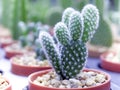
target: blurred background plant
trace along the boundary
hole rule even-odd
[[[96,5],[99,10],[100,14],[100,21],[98,29],[94,36],[91,40],[90,42],[91,44],[104,47],[108,47],[112,46],[113,42],[113,38],[111,24],[109,18],[107,17],[107,13],[108,11],[107,10],[109,6],[108,5],[106,1],[108,0],[104,1],[106,0],[92,0],[92,3]]]
[[[44,55],[43,51],[38,41],[37,40],[39,32],[43,30],[47,32],[49,32],[50,26],[46,25],[44,25],[40,22],[35,22],[37,23],[33,22],[30,22],[26,23],[21,21],[20,23],[19,21],[18,27],[19,25],[19,30],[22,32],[20,37],[19,38],[20,44],[22,47],[26,47],[26,46],[31,48],[29,49],[31,49],[36,52],[36,58],[40,60],[45,60],[46,58]]]
[[[109,4],[114,7],[110,8],[109,13],[109,15],[108,15],[110,19],[112,24],[113,24],[115,29],[116,29],[114,33],[115,33],[114,37],[116,38],[114,38],[116,42],[120,42],[120,0],[110,0],[113,2]]]
[[[96,34],[95,34],[93,39],[91,40],[91,44],[100,45],[109,47],[112,45],[113,39],[112,33],[111,30],[111,23],[114,22],[116,23],[114,24],[118,24],[120,15],[114,15],[115,13],[113,12],[120,12],[120,0],[74,0],[76,1],[72,0],[0,0],[1,7],[0,12],[1,12],[0,16],[0,23],[5,27],[9,28],[12,33],[13,39],[14,39],[18,40],[21,35],[24,36],[24,37],[28,34],[25,34],[23,35],[23,32],[19,26],[20,22],[24,22],[25,26],[26,30],[27,29],[26,25],[29,23],[33,23],[36,24],[40,22],[44,25],[44,24],[48,24],[51,28],[52,27],[58,22],[61,20],[62,13],[64,9],[68,7],[72,7],[80,11],[83,7],[85,5],[89,3],[95,4],[99,9],[100,13],[100,24]],[[21,27],[24,28],[24,25]],[[36,25],[35,26],[36,28]]]

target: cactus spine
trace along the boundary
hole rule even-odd
[[[52,37],[47,33],[45,32],[41,32],[39,36],[39,39],[42,46],[46,55],[48,60],[50,61],[56,72],[61,78],[62,79],[66,79],[73,78],[78,74],[80,73],[84,66],[88,55],[86,46],[86,42],[91,39],[91,38],[95,32],[98,26],[99,19],[99,15],[98,11],[96,7],[92,5],[88,5],[83,8],[82,13],[78,13],[80,12],[74,10],[70,15],[68,20],[69,24],[65,23],[63,19],[62,22],[57,23],[54,28],[55,32],[55,36],[57,39],[61,48],[59,50],[55,44]],[[68,14],[63,13],[63,15],[62,19],[68,15]],[[65,11],[66,13],[66,10]]]

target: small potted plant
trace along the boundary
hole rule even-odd
[[[48,60],[40,60],[36,58],[35,54],[32,54],[28,53],[30,54],[19,55],[15,56],[10,59],[11,63],[11,72],[14,74],[22,76],[27,76],[34,72],[39,71],[50,69],[51,69],[50,65],[48,64]]]
[[[12,90],[12,87],[9,81],[0,74],[0,90]]]
[[[10,45],[14,43],[16,43],[16,41],[11,38],[7,37],[2,37],[0,38],[0,42],[1,48],[3,48],[4,50],[5,47]]]
[[[62,18],[62,22],[57,23],[54,28],[55,32],[54,33],[58,43],[56,46],[53,39],[47,32],[41,32],[39,36],[39,40],[46,55],[51,64],[54,69],[40,72],[36,72],[30,75],[29,78],[29,90],[110,90],[110,76],[107,74],[97,70],[85,69],[84,70],[85,63],[87,59],[88,53],[86,45],[86,42],[91,39],[94,34],[96,29],[97,29],[99,20],[99,15],[98,11],[96,7],[90,4],[91,5],[87,5],[83,8],[81,13],[77,11],[72,8],[67,8],[64,12]]]
[[[118,50],[114,51],[109,51],[102,54],[101,55],[100,57],[101,61],[101,67],[107,70],[109,70],[115,72],[120,72],[120,51],[116,51]],[[119,48],[119,50],[120,50],[120,49]]]
[[[11,38],[12,37],[11,34],[10,30],[2,26],[0,26],[0,32],[3,32],[1,33],[0,34],[0,38],[5,38],[3,37],[7,38]]]
[[[21,35],[19,35],[19,42],[14,43],[4,48],[4,49],[6,53],[6,57],[9,59],[14,56],[18,55],[22,55],[30,51],[34,52],[33,48],[32,47],[35,43],[35,39],[33,39],[37,36],[34,35],[35,30],[36,32],[35,28],[36,28],[32,22],[32,26],[30,22],[28,25],[24,25],[26,24],[23,22],[19,22],[18,27],[19,25],[19,31],[21,31]]]
[[[35,52],[26,47],[23,48],[19,43],[14,43],[10,45],[5,47],[4,49],[5,51],[5,56],[8,60],[9,59],[17,55],[22,55],[26,53],[33,53]]]
[[[14,39],[13,41],[10,31],[10,30],[7,29],[2,26],[0,26],[0,33],[1,31],[0,36],[0,42],[1,48],[5,48],[4,47],[9,45],[13,43],[14,43]]]
[[[38,38],[39,32],[41,30],[43,30],[48,31],[49,27],[44,25],[43,25],[39,22],[36,23],[32,22],[26,24],[22,22],[21,23],[25,25],[26,28],[24,32],[24,30],[22,30],[22,26],[21,29],[21,31],[23,31],[23,34],[20,38],[20,42],[22,47],[31,47],[28,49],[32,49],[31,50],[35,52],[33,53],[24,53],[23,55],[19,55],[15,56],[10,59],[11,63],[11,69],[12,73],[19,75],[26,76],[27,76],[32,73],[38,71],[49,69],[51,69],[50,65],[49,65],[47,60],[42,50],[40,45],[37,41],[36,38]]]

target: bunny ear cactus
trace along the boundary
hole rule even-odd
[[[61,72],[60,67],[62,66],[59,65],[60,61],[60,57],[57,47],[56,48],[53,38],[46,32],[42,32],[42,30],[39,36],[40,41],[44,51],[46,52],[44,52],[47,57],[47,58],[50,62],[51,64],[52,62],[52,65],[58,75],[61,75]]]
[[[98,11],[98,10],[95,6],[91,5],[88,5],[82,9],[82,13],[84,21],[84,30],[82,40],[83,42],[87,42],[88,40],[92,38],[95,32],[96,29],[97,31],[98,26],[99,18],[98,14],[99,16]]]
[[[96,28],[97,30],[99,19],[99,15],[98,11],[96,7],[92,5],[88,5],[83,8],[82,13],[79,12],[74,10],[70,15],[69,18],[65,16],[66,14],[67,13],[63,13],[63,15],[62,22],[57,23],[54,28],[55,32],[55,36],[57,40],[60,47],[60,50],[59,47],[55,45],[53,38],[47,33],[45,32],[41,32],[39,35],[39,39],[42,46],[47,57],[47,58],[51,63],[53,67],[56,72],[60,77],[62,79],[68,79],[73,78],[78,74],[80,73],[84,66],[88,55],[86,46],[86,42],[91,39],[91,38],[95,32]],[[65,18],[68,18],[65,20],[68,20],[66,25],[66,22],[64,22]],[[67,15],[69,15],[68,13]]]
[[[69,18],[71,14],[71,13],[75,11],[73,8],[70,7],[66,9],[63,13],[62,18],[62,23],[63,21],[66,25],[67,27],[69,24]]]

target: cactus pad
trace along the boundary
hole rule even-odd
[[[60,75],[61,72],[59,62],[60,62],[60,58],[59,53],[57,50],[53,40],[51,36],[46,32],[41,32],[39,36],[39,38],[42,43],[41,44],[43,48],[43,51],[44,49],[46,56],[47,54],[47,59],[54,65],[52,65],[56,72],[56,73]]]
[[[66,80],[67,79],[75,77],[79,72],[80,74],[80,72],[83,68],[85,64],[85,62],[87,58],[87,50],[85,44],[78,41],[78,42],[71,43],[64,47],[62,47],[61,58],[62,66],[61,64],[62,68],[62,71],[65,78],[66,76]]]
[[[81,19],[83,19],[81,14],[77,11],[76,11],[72,13],[70,17],[69,24],[69,28],[71,35],[72,39],[76,41],[76,40],[81,39],[81,37],[83,33],[83,27],[84,29],[83,24],[83,20]]]
[[[82,9],[82,13],[84,22],[84,30],[82,40],[84,42],[86,42],[92,38],[95,32],[95,31],[98,27],[99,19],[99,15],[98,10],[95,6],[91,5],[87,5]]]
[[[67,27],[69,26],[69,18],[72,12],[74,12],[74,9],[70,7],[68,8],[63,12],[62,21],[64,23],[68,26]]]
[[[70,35],[69,34],[68,29],[64,23],[60,22],[56,24],[54,30],[55,28],[55,33],[57,38],[61,44],[65,45],[69,43],[70,39]]]

